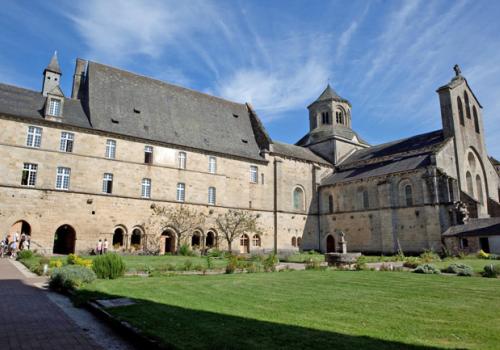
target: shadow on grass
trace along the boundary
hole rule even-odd
[[[159,341],[168,348],[191,349],[378,349],[439,349],[441,348],[415,345],[363,336],[356,336],[286,324],[282,324],[204,311],[190,309],[138,299],[136,305],[106,309],[114,316],[131,324],[142,331],[145,335]],[[123,296],[81,291],[77,299],[81,301],[99,298],[115,298]]]

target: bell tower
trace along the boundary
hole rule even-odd
[[[351,128],[351,105],[349,101],[341,97],[334,91],[328,83],[326,88],[318,98],[308,106],[310,125],[310,131],[319,128],[327,129],[328,128],[334,128],[339,125],[346,127]]]

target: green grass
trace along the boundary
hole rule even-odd
[[[321,262],[325,261],[324,255],[319,253],[294,253],[294,254],[286,256],[287,257],[280,258],[280,261],[290,262],[303,263],[311,260],[313,261],[317,261]]]
[[[407,349],[442,348],[496,349],[500,343],[500,279],[473,278],[389,272],[295,271],[294,272],[198,276],[153,277],[148,278],[132,277],[108,281],[98,281],[79,291],[80,298],[88,298],[99,294],[104,297],[125,296],[137,300],[137,305],[108,309],[112,314],[131,323],[147,334],[175,347],[187,349],[205,348],[274,349]]]
[[[445,268],[454,263],[457,264],[462,264],[469,265],[474,271],[474,272],[478,273],[482,272],[485,265],[494,264],[492,265],[500,264],[500,261],[474,258],[467,258],[463,259],[445,259],[444,261],[431,263],[440,269]]]

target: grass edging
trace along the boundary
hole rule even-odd
[[[93,301],[87,301],[82,304],[87,310],[106,323],[113,329],[118,332],[118,334],[140,348],[163,350],[173,349],[175,348],[160,342],[160,340],[147,336],[138,329],[127,322],[119,320],[112,315],[103,308]]]

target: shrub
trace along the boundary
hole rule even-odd
[[[321,265],[321,262],[313,259],[310,259],[306,261],[305,268],[307,270],[320,270],[326,268]]]
[[[17,260],[29,259],[33,257],[34,255],[33,251],[29,250],[22,250],[17,253]]]
[[[207,253],[207,256],[215,258],[221,258],[225,256],[225,252],[222,251],[216,248],[211,248],[213,249],[209,249]]]
[[[68,255],[66,259],[66,263],[69,265],[74,265],[76,260],[79,257],[75,254],[72,253]]]
[[[188,271],[192,269],[193,265],[193,262],[191,260],[187,260],[184,262],[183,269],[184,271]]]
[[[194,256],[194,252],[190,249],[190,246],[186,244],[182,244],[180,248],[179,249],[179,254],[183,256]]]
[[[414,257],[407,257],[403,264],[404,267],[411,268],[413,269],[417,267],[421,264],[421,262],[420,258]]]
[[[424,251],[420,256],[421,261],[424,263],[437,262],[441,260],[438,254],[435,253],[431,251]]]
[[[272,272],[276,271],[276,266],[279,262],[279,260],[276,254],[270,254],[263,262],[264,271],[269,272],[273,271]]]
[[[52,271],[49,283],[49,286],[53,289],[62,291],[75,289],[81,287],[83,284],[93,282],[96,278],[96,274],[91,270],[85,267],[76,265],[68,265],[58,268],[56,268]]]
[[[452,264],[447,267],[448,268],[442,269],[442,272],[447,273],[453,273],[458,275],[459,276],[472,276],[473,274],[473,270],[470,266],[463,264]]]
[[[63,263],[61,259],[57,259],[55,260],[51,260],[49,266],[51,268],[59,268],[63,266]]]
[[[206,261],[207,269],[209,270],[214,268],[214,265],[212,259],[214,259],[210,256],[208,256],[206,257]]]
[[[483,277],[493,278],[497,278],[500,274],[500,264],[495,265],[491,264],[484,266],[484,268],[482,274]]]
[[[237,256],[231,255],[226,266],[226,274],[229,274],[234,273],[238,265],[238,260]]]
[[[114,279],[123,276],[126,267],[122,257],[115,253],[105,253],[107,254],[97,256],[93,261],[92,268],[98,278],[105,279]]]
[[[85,259],[77,256],[74,262],[75,265],[83,266],[84,267],[91,268],[92,266],[92,260],[90,259]]]
[[[500,260],[500,255],[494,254],[489,254],[489,259],[492,260]]]
[[[366,262],[366,258],[363,256],[361,256],[357,258],[356,263],[354,267],[354,268],[356,271],[367,270],[368,268]]]
[[[428,264],[419,265],[419,266],[413,270],[414,273],[429,274],[440,274],[440,270],[433,265],[429,264]]]
[[[478,258],[483,259],[489,259],[490,255],[490,254],[487,253],[482,250],[480,250],[477,255]]]

